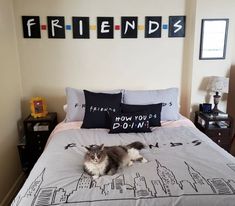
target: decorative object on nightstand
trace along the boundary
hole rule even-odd
[[[228,93],[229,81],[229,79],[224,77],[211,76],[209,82],[207,86],[207,90],[210,91],[215,92],[214,99],[214,108],[212,110],[213,113],[220,113],[220,110],[218,108],[218,104],[220,100],[221,95],[220,97],[219,93]]]
[[[31,116],[33,116],[35,118],[40,117],[44,117],[48,114],[47,109],[46,101],[45,98],[41,97],[34,97],[30,100]]]
[[[208,103],[202,103],[204,104],[200,104],[199,107],[199,111],[202,112],[207,113],[211,113],[212,104]]]
[[[34,165],[37,160],[40,156],[43,151],[46,144],[48,138],[50,134],[57,124],[57,113],[53,112],[49,112],[45,117],[41,117],[35,118],[33,116],[29,115],[24,121],[25,143],[23,144],[25,149],[25,154],[28,157],[24,157],[25,162],[27,162],[27,165],[25,167],[22,163],[22,167],[29,172]]]
[[[216,115],[216,116],[211,113],[205,113],[197,111],[196,113],[195,111],[195,126],[209,137],[216,143],[221,147],[228,151],[229,153],[232,142],[233,137],[233,119],[230,115],[224,116],[220,116]]]

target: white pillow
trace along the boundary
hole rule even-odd
[[[168,88],[170,89],[154,90],[124,90],[123,96],[123,100],[124,104],[143,105],[152,104],[163,103],[162,108],[161,116],[161,120],[166,120],[164,121],[173,120],[178,120],[180,116],[179,117],[178,98],[178,88]]]
[[[64,106],[63,104],[63,109],[65,113],[67,113],[67,109],[68,105],[66,103]]]

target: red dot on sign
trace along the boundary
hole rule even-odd
[[[46,30],[46,25],[41,25],[41,28],[42,30]]]
[[[115,30],[120,30],[120,25],[115,25]]]

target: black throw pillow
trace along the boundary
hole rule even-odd
[[[82,128],[110,128],[109,116],[108,115],[107,111],[115,112],[119,112],[120,110],[121,103],[122,93],[113,94],[101,93],[96,93],[85,90],[84,91],[86,108],[85,106],[85,113],[83,123],[81,127]]]
[[[151,132],[150,126],[149,123],[148,113],[144,112],[123,113],[113,113],[111,112],[109,113],[110,117],[110,129],[109,133],[138,133]]]
[[[161,126],[161,117],[162,103],[160,103],[158,104],[140,105],[136,105],[122,104],[121,107],[122,112],[126,113],[129,112],[134,112],[147,111],[149,115],[150,126]]]

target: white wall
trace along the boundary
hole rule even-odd
[[[1,116],[0,121],[0,161],[1,165],[0,174],[0,206],[3,199],[6,195],[11,187],[18,177],[21,171],[17,149],[18,138],[17,127],[17,122],[21,117],[21,85],[20,78],[19,61],[18,59],[16,37],[14,21],[14,17],[12,1],[6,0],[0,0],[0,45],[0,96],[0,112]]]
[[[213,102],[213,94],[207,95],[206,89],[206,85],[207,81],[206,77],[211,76],[223,76],[229,77],[230,71],[232,64],[232,59],[235,57],[233,52],[235,47],[234,43],[235,35],[234,27],[235,21],[235,0],[228,0],[224,1],[220,0],[197,0],[197,8],[195,28],[194,51],[193,62],[192,66],[193,70],[192,75],[191,105],[193,111],[198,109],[198,104],[207,101]],[[200,33],[201,23],[202,18],[229,18],[229,26],[228,33],[227,46],[226,59],[222,60],[199,60]],[[222,101],[219,104],[219,109],[226,112],[227,109],[226,106],[227,95],[223,95]]]
[[[230,71],[230,80],[229,89],[228,104],[228,110],[229,114],[231,114],[234,118],[235,119],[235,38],[231,38],[231,42],[230,43],[232,46],[232,50],[231,54],[232,60],[232,65]],[[235,34],[235,26],[233,25],[231,29],[233,29],[233,37]],[[233,154],[235,154],[235,147],[233,147]],[[235,120],[234,121],[234,131],[235,129]],[[234,4],[232,8],[234,8],[235,10],[235,6]],[[233,17],[234,20],[235,18],[235,17]],[[235,16],[235,14],[233,15]]]
[[[206,84],[205,78],[209,76],[229,76],[232,59],[232,41],[235,35],[234,30],[234,5],[235,1],[231,0],[187,0],[177,0],[173,1],[167,0],[121,0],[117,1],[111,0],[68,0],[33,1],[27,0],[15,0],[15,11],[23,91],[23,117],[29,113],[29,99],[33,96],[43,96],[47,98],[49,110],[58,112],[61,121],[64,116],[62,106],[65,102],[64,88],[67,86],[90,89],[113,89],[117,88],[136,89],[149,89],[173,87],[180,87],[180,97],[181,113],[189,117],[193,118],[194,111],[198,109],[198,103],[213,101],[205,90]],[[113,16],[115,24],[120,24],[120,16],[138,16],[139,24],[144,25],[144,16],[158,15],[163,17],[163,23],[168,23],[168,15],[186,15],[186,38],[167,38],[167,30],[162,30],[162,39],[144,39],[144,31],[138,31],[138,39],[120,39],[120,31],[115,31],[113,39],[97,39],[95,31],[91,31],[91,38],[86,40],[82,39],[72,39],[72,31],[66,31],[66,39],[48,39],[46,31],[42,31],[42,39],[23,39],[21,15],[40,15],[41,24],[46,24],[46,16],[55,15],[65,16],[66,24],[71,24],[71,16],[89,16],[91,25],[95,25],[97,16]],[[199,60],[199,53],[201,22],[202,18],[229,18],[229,30],[227,46],[226,60]],[[219,105],[220,110],[226,111],[226,94]]]
[[[42,39],[24,39],[22,36],[22,28],[21,15],[39,15],[42,23],[46,23],[46,17],[52,15],[60,15],[65,16],[66,24],[71,24],[71,16],[89,16],[92,25],[96,23],[96,16],[110,16],[114,17],[115,24],[119,24],[121,16],[130,15],[138,16],[139,24],[144,25],[144,17],[150,15],[158,15],[163,17],[163,23],[168,23],[168,15],[185,15],[185,0],[168,1],[164,0],[121,0],[117,1],[111,0],[72,0],[68,1],[62,0],[51,1],[43,0],[39,1],[21,0],[17,0],[15,4],[17,30],[22,79],[24,104],[24,115],[28,114],[29,110],[28,102],[30,98],[35,95],[41,95],[47,98],[49,109],[57,111],[63,117],[62,106],[65,101],[64,87],[69,86],[78,88],[95,89],[112,89],[117,88],[140,89],[148,89],[174,87],[175,86],[181,88],[182,68],[184,58],[183,54],[184,38],[167,38],[168,30],[162,30],[162,38],[158,39],[148,39],[144,38],[144,31],[139,31],[138,39],[120,39],[120,31],[115,31],[114,39],[97,39],[96,35],[96,31],[91,31],[91,38],[87,40],[72,39],[72,31],[66,31],[66,39],[47,39],[47,31],[42,31]]]

